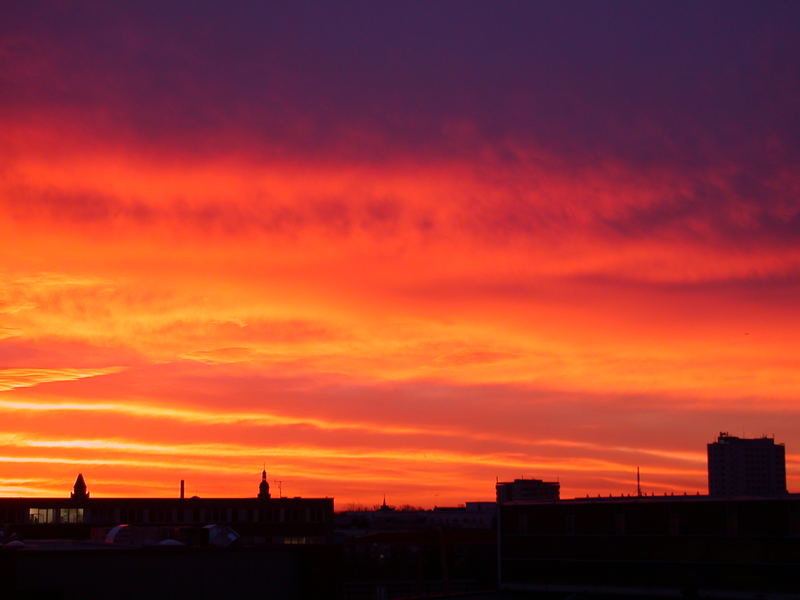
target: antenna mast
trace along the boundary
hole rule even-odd
[[[638,465],[637,468],[637,496],[641,498],[642,494],[640,482],[640,469]]]

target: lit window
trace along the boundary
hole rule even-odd
[[[59,512],[59,516],[60,522],[65,523],[84,523],[84,508],[62,508]]]
[[[29,508],[29,522],[32,523],[40,524],[55,523],[55,513],[56,509],[50,508]]]

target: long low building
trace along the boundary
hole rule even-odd
[[[90,498],[83,477],[79,475],[70,498],[0,498],[0,527],[8,536],[11,531],[24,538],[43,538],[47,537],[85,539],[100,531],[119,525],[175,527],[213,524],[230,526],[245,539],[254,543],[313,544],[330,542],[333,528],[333,498],[271,498],[266,483],[266,473],[262,473],[262,481],[257,498]]]

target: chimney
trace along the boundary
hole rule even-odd
[[[184,499],[185,497],[185,484],[183,479],[181,480],[180,481],[180,499]]]

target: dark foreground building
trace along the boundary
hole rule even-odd
[[[750,439],[736,437],[722,431],[716,442],[707,444],[709,493],[713,496],[778,496],[787,494],[785,462],[785,449],[783,444],[775,444],[774,439],[767,437]]]
[[[333,498],[271,498],[264,471],[257,498],[90,498],[83,476],[79,474],[70,498],[0,498],[0,528],[8,535],[13,532],[22,539],[62,538],[102,540],[114,526],[125,525],[147,530],[152,534],[157,529],[163,532],[161,536],[172,537],[169,530],[181,528],[185,531],[211,524],[233,528],[244,544],[325,544],[331,541],[333,526]]]
[[[0,548],[0,598],[14,600],[180,600],[268,598],[272,600],[336,600],[340,598],[339,549],[330,545],[281,545],[220,549],[209,547],[122,547],[102,543],[42,540],[27,542],[24,549]]]
[[[707,496],[638,497],[574,500],[545,503],[512,502],[499,506],[499,530],[498,534],[499,582],[501,590],[595,594],[610,596],[754,598],[777,597],[800,593],[800,495],[789,495],[779,498],[718,498]]]
[[[263,472],[258,498],[90,498],[83,476],[79,475],[70,498],[0,498],[0,598],[83,600],[115,599],[126,600],[191,598],[195,599],[268,597],[275,600],[340,599],[341,549],[331,544],[334,501],[330,498],[272,498]]]
[[[464,506],[436,507],[431,510],[397,509],[387,505],[384,499],[384,504],[372,511],[346,511],[335,515],[336,534],[341,543],[343,555],[343,587],[345,600],[406,599],[436,597],[450,597],[449,594],[493,590],[496,584],[496,502],[466,502]]]

